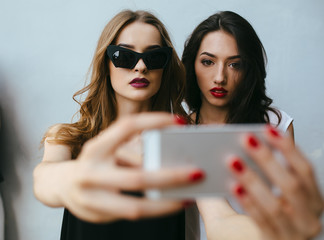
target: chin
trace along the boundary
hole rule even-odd
[[[218,108],[224,108],[228,106],[228,102],[226,101],[227,102],[223,101],[216,101],[218,102],[213,101],[209,103],[211,104],[211,105]]]
[[[131,98],[133,101],[141,102],[145,102],[150,100],[154,95],[144,95],[140,96],[135,96]]]

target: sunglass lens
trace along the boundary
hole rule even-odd
[[[152,52],[152,53],[146,56],[145,63],[147,63],[147,67],[150,69],[160,69],[164,67],[167,61],[168,57],[166,53],[164,52]]]
[[[135,58],[136,58],[134,54],[131,53],[126,51],[119,50],[115,52],[114,52],[111,59],[116,67],[126,68],[130,68],[134,67]]]

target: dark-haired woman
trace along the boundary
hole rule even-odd
[[[243,18],[237,14],[229,11],[214,14],[198,25],[186,42],[182,58],[186,71],[186,89],[185,100],[189,108],[192,124],[220,124],[243,123],[264,123],[269,124],[269,131],[278,135],[277,129],[287,134],[292,146],[294,141],[292,118],[284,112],[271,107],[272,100],[266,94],[265,80],[266,76],[265,66],[266,62],[266,54],[264,48],[253,27]],[[317,197],[315,202],[320,203],[316,213],[299,215],[301,221],[306,225],[305,218],[314,223],[307,233],[297,224],[281,224],[281,226],[288,226],[283,232],[277,224],[271,228],[266,228],[267,224],[262,223],[256,219],[256,213],[251,215],[262,231],[258,229],[250,217],[238,214],[225,200],[220,199],[198,200],[197,204],[204,223],[208,239],[288,239],[286,236],[295,237],[290,239],[305,239],[315,234],[318,223],[318,215],[321,211],[322,201]],[[254,178],[250,185],[245,182],[244,187],[249,186],[247,191],[241,186],[235,188],[236,197],[242,197],[244,193],[257,199],[266,191],[269,197],[277,198],[270,192],[265,190],[264,185],[254,191],[248,191],[262,182],[260,179]],[[236,158],[229,164],[233,172],[244,174],[248,169],[240,159]],[[247,136],[247,143],[245,147],[257,149],[260,145],[255,136]],[[291,183],[287,181],[280,185],[276,180],[281,176],[274,174],[272,179],[281,189],[289,189]],[[259,201],[260,207],[255,207],[261,215],[268,212],[264,210],[269,206],[267,201]],[[299,185],[311,197],[317,194],[310,194],[310,186]],[[276,221],[276,216],[270,215],[265,221],[272,223]],[[276,210],[285,217],[286,212],[282,212],[282,205],[278,204]],[[246,205],[242,204],[247,212],[251,213],[251,204],[248,210]],[[240,182],[240,174],[236,174]],[[268,171],[274,173],[274,168]],[[292,199],[285,200],[287,204]],[[200,232],[205,233],[202,227]],[[266,165],[265,169],[271,167]],[[295,238],[302,236],[306,238]],[[287,218],[283,221],[287,223]]]
[[[195,124],[226,123],[272,123],[276,125],[281,124],[284,131],[288,129],[288,131],[293,137],[293,129],[292,118],[277,109],[271,107],[272,100],[266,94],[265,80],[266,76],[265,63],[266,65],[266,54],[262,44],[256,33],[250,24],[242,17],[232,12],[227,11],[214,14],[197,26],[185,44],[182,60],[186,68],[187,80],[187,87],[185,99],[191,113],[191,119]]]

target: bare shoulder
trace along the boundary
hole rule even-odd
[[[45,135],[45,137],[49,139],[50,138],[55,138],[57,134],[62,127],[62,124],[56,124],[52,126],[48,129],[48,130]]]
[[[294,129],[293,122],[291,122],[287,129],[287,131],[288,135],[293,139],[294,142]]]
[[[196,118],[196,114],[197,116],[196,112],[192,112],[192,114],[191,112],[189,116],[193,124],[194,122],[195,124]]]
[[[56,136],[58,131],[61,129],[61,126],[62,125],[58,124],[51,127],[46,134],[44,141],[44,153],[42,162],[43,161],[59,161],[70,160],[72,156],[70,147],[68,145],[58,144],[53,141],[54,140]]]

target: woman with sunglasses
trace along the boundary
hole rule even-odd
[[[228,166],[240,183],[233,191],[238,200],[259,226],[261,230],[261,235],[249,217],[236,213],[226,201],[221,199],[196,201],[205,225],[208,239],[307,239],[317,234],[320,228],[319,217],[323,208],[323,202],[309,163],[294,147],[292,119],[285,113],[270,106],[272,101],[265,93],[265,80],[266,74],[265,65],[266,55],[262,44],[253,28],[244,18],[233,12],[226,11],[214,14],[198,25],[186,42],[182,58],[186,71],[187,90],[185,95],[185,99],[190,111],[193,124],[268,123],[266,135],[271,145],[283,153],[290,167],[285,169],[276,161],[270,150],[259,141],[255,136],[247,135],[244,144],[245,149],[260,166],[273,183],[282,191],[280,197],[274,195],[262,180],[238,158],[234,158]],[[279,131],[287,132],[284,137]],[[311,202],[312,206],[307,203],[307,199]],[[308,170],[303,172],[303,167]]]
[[[164,25],[153,15],[144,11],[123,11],[115,16],[105,27],[99,39],[91,67],[91,82],[73,96],[87,93],[85,100],[80,103],[79,119],[76,123],[55,125],[45,134],[44,141],[45,146],[43,160],[34,170],[34,191],[37,198],[46,205],[53,207],[65,207],[60,239],[98,239],[184,239],[184,213],[182,209],[191,202],[185,201],[152,201],[141,196],[141,192],[149,188],[166,188],[199,182],[204,176],[203,172],[198,168],[168,169],[147,173],[140,168],[141,151],[136,147],[139,140],[138,133],[145,129],[161,127],[185,122],[184,117],[172,117],[171,111],[179,116],[186,116],[181,104],[184,86],[184,69],[174,50]],[[164,113],[142,113],[151,111]]]

